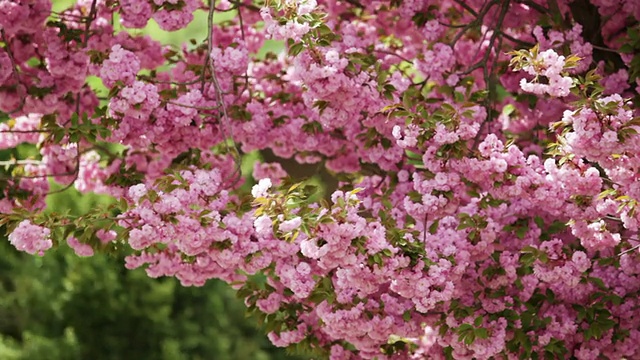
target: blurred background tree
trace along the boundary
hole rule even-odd
[[[130,271],[124,268],[123,255],[111,256],[98,254],[90,258],[78,258],[68,246],[62,246],[43,257],[36,257],[17,252],[4,236],[0,241],[0,322],[0,359],[60,360],[73,359],[163,359],[170,360],[193,359],[265,359],[295,359],[283,350],[273,347],[251,319],[246,319],[244,305],[225,284],[212,280],[200,288],[184,288],[173,278],[151,279],[141,270]],[[74,190],[53,196],[49,200],[50,209],[70,209],[74,213],[78,213],[109,199],[94,195],[80,197]]]

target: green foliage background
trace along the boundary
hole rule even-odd
[[[170,360],[193,359],[256,359],[260,360],[291,359],[282,349],[274,348],[250,319],[246,319],[244,305],[225,284],[212,280],[201,288],[184,288],[173,278],[151,279],[141,270],[130,271],[124,268],[123,255],[117,256],[97,255],[90,258],[78,258],[66,244],[49,252],[43,257],[36,257],[16,251],[3,234],[0,241],[0,356],[2,360],[131,359],[163,359]],[[50,209],[69,208],[74,213],[81,213],[101,202],[110,201],[105,197],[90,195],[81,197],[75,190],[49,197]]]
[[[16,251],[8,242],[4,227],[0,227],[0,360],[73,360],[77,359],[108,360],[114,359],[157,360],[207,359],[226,360],[254,359],[258,360],[303,359],[287,355],[283,349],[275,348],[255,325],[255,321],[246,318],[244,304],[227,285],[217,281],[210,281],[202,288],[184,288],[173,278],[151,279],[141,270],[131,271],[124,268],[124,254],[113,256],[98,254],[90,258],[78,258],[66,244],[49,252],[43,257],[36,257]],[[97,204],[111,201],[108,197],[95,195],[81,195],[73,189],[48,197],[49,212],[71,209],[73,214],[82,214]],[[146,29],[132,32],[146,33],[166,44],[178,45],[191,38],[201,41],[206,35],[206,13],[199,11],[193,23],[186,29],[172,33],[162,32],[152,21]],[[54,11],[60,11],[72,4],[74,0],[54,0]],[[257,154],[252,154],[245,159],[245,172],[249,170]],[[282,46],[273,42],[265,50],[276,50]],[[10,158],[8,151],[0,151],[0,159]],[[7,176],[0,168],[0,176]]]

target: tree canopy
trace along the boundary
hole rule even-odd
[[[15,249],[46,258],[53,247],[68,246],[81,258],[99,253],[123,255],[126,269],[144,268],[149,277],[176,277],[183,286],[204,286],[210,279],[220,279],[236,290],[274,345],[333,359],[454,358],[637,358],[640,338],[638,232],[639,169],[640,5],[636,0],[393,0],[389,1],[243,0],[79,0],[66,10],[53,11],[49,0],[0,1],[0,148],[6,156],[0,180],[0,223]],[[46,198],[72,189],[109,195],[113,200],[80,214],[47,210]],[[145,28],[151,19],[163,30],[176,31],[187,27],[201,13],[207,27],[201,39],[186,39],[178,46],[167,46],[132,29]],[[284,51],[267,51],[280,43]]]

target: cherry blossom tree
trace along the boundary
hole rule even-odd
[[[50,0],[0,0],[0,148],[6,156],[0,176],[0,222],[15,248],[42,257],[53,246],[71,246],[80,257],[96,252],[129,251],[126,268],[144,267],[150,277],[175,276],[185,286],[200,286],[213,277],[229,283],[261,321],[274,345],[315,353],[320,358],[343,359],[640,358],[640,273],[637,202],[640,198],[640,120],[637,108],[640,88],[640,3],[634,0],[392,0],[388,1],[244,0],[80,0],[63,12],[53,12]],[[45,212],[47,194],[73,190],[110,194],[115,202],[75,218],[63,212]],[[185,28],[198,12],[208,14],[206,39],[171,48],[133,30],[145,27],[152,18],[165,31]],[[298,168],[310,168],[335,182],[323,186],[325,197]],[[253,151],[263,155],[250,174],[242,174],[242,158]],[[284,43],[284,52],[261,54],[267,39]]]

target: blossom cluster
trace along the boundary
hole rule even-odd
[[[567,76],[562,76],[561,72],[563,71],[566,64],[564,56],[559,56],[555,51],[550,49],[539,53],[537,57],[532,60],[532,64],[523,67],[523,70],[532,75],[537,76],[545,76],[548,82],[548,84],[529,82],[525,79],[521,80],[520,85],[523,91],[539,95],[548,94],[557,97],[563,97],[569,95],[573,82],[572,78]]]
[[[52,242],[50,238],[50,229],[35,225],[28,220],[23,220],[9,236],[8,238],[9,242],[19,250],[32,254],[36,254],[43,255],[45,251],[52,247]]]

